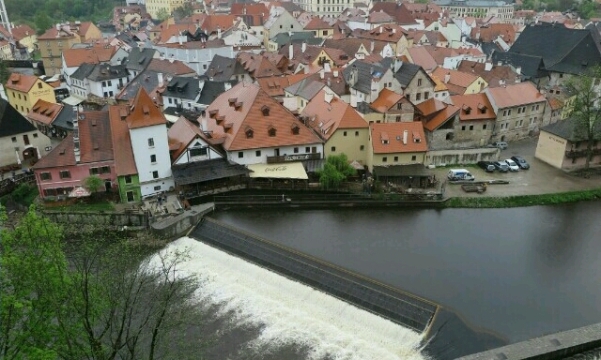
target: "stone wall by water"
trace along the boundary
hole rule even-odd
[[[134,228],[148,228],[149,224],[149,219],[147,214],[143,213],[119,213],[115,212],[110,213],[92,212],[70,212],[44,211],[45,216],[55,223],[63,224],[86,225],[90,225],[116,227],[128,226]]]

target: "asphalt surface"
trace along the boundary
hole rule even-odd
[[[509,181],[509,185],[489,185],[486,192],[482,194],[464,192],[459,185],[447,184],[445,191],[445,196],[450,197],[462,196],[460,197],[473,196],[477,197],[488,196],[494,197],[520,195],[530,195],[574,191],[598,188],[601,187],[601,177],[593,176],[586,178],[576,176],[555,168],[539,160],[534,157],[537,142],[537,138],[530,138],[521,141],[509,143],[508,149],[501,151],[500,160],[508,159],[512,156],[519,155],[525,158],[530,165],[530,169],[516,172],[501,173],[497,171],[489,173],[474,165],[465,166],[457,165],[452,168],[467,168],[474,176],[476,181],[482,181],[496,179]],[[433,169],[438,179],[445,179],[450,167]]]

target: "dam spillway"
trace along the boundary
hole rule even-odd
[[[331,264],[235,228],[210,218],[205,218],[190,232],[189,236],[231,253],[283,275],[346,301],[358,307],[379,315],[389,320],[421,333],[427,330],[439,307],[434,303]]]

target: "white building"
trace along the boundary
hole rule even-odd
[[[226,46],[221,40],[203,42],[199,41],[189,42],[183,42],[180,44],[169,44],[155,45],[155,49],[159,51],[161,56],[167,59],[177,60],[181,61],[191,68],[199,75],[204,75],[215,55],[219,55],[231,58],[235,58],[235,54],[233,46]]]

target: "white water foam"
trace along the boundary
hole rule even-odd
[[[222,304],[224,312],[234,312],[238,327],[248,324],[264,326],[260,336],[253,344],[257,349],[293,344],[306,345],[310,350],[309,359],[321,359],[327,356],[334,359],[363,360],[393,360],[401,359],[424,360],[424,356],[418,351],[421,335],[413,331],[319,291],[306,286],[190,238],[184,237],[171,243],[161,252],[163,256],[173,252],[186,252],[190,257],[178,267],[182,275],[198,275],[203,281],[202,288],[197,291],[199,299],[214,304]]]

